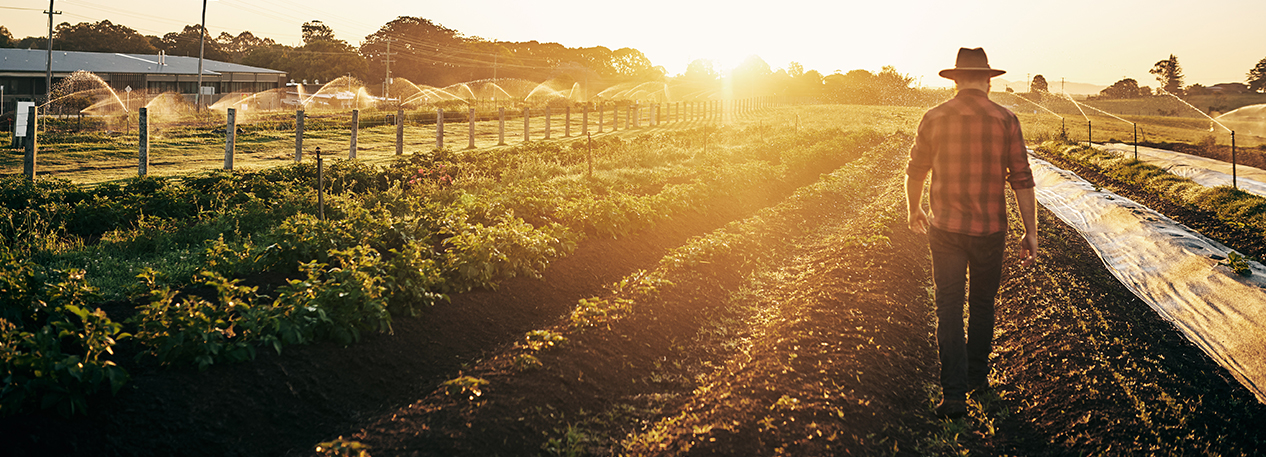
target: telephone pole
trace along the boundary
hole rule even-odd
[[[386,52],[384,56],[384,61],[386,65],[386,73],[384,83],[384,99],[389,99],[389,93],[391,82],[392,82],[390,65],[392,61],[391,57],[393,54],[390,49],[391,43],[394,39],[390,38],[386,38]]]
[[[46,66],[46,103],[51,102],[51,95],[52,87],[51,80],[52,76],[51,67],[52,52],[53,30],[53,16],[62,13],[54,10],[54,0],[50,0],[50,5],[48,11],[43,12],[49,16],[48,25],[47,57]]]
[[[198,70],[197,85],[195,97],[195,103],[197,111],[201,113],[202,107],[201,99],[203,79],[204,55],[204,43],[206,32],[205,24],[206,18],[207,0],[203,0],[202,5],[202,12],[200,32]]]

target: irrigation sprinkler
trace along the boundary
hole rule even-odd
[[[1231,141],[1232,162],[1233,188],[1238,189],[1237,181],[1236,152],[1235,132],[1232,130],[1230,131]]]
[[[530,128],[530,107],[525,106],[523,109],[523,142],[525,143],[529,142]]]
[[[570,137],[571,125],[571,106],[570,104],[565,107],[565,110],[564,137],[566,138]]]
[[[1232,171],[1233,178],[1232,183],[1234,188],[1238,189],[1236,173],[1237,164],[1235,146],[1235,132],[1216,119],[1177,96],[1164,90],[1162,87],[1157,89],[1164,94],[1172,97],[1193,110],[1201,114],[1207,118],[1212,122],[1230,133],[1232,142]],[[1211,132],[1213,130],[1211,125]]]
[[[396,116],[395,116],[396,142],[396,155],[403,155],[404,131],[403,129],[404,125],[404,113],[403,108],[398,107]]]

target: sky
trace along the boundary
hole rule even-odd
[[[1002,0],[915,0],[893,1],[816,0],[746,1],[644,0],[636,2],[605,0],[211,0],[206,3],[206,26],[212,35],[245,31],[289,45],[302,44],[300,28],[305,21],[320,20],[333,29],[337,37],[355,45],[398,16],[421,17],[465,35],[491,40],[555,42],[570,47],[636,48],[671,75],[681,74],[694,59],[711,59],[718,69],[726,70],[755,54],[776,70],[795,62],[824,74],[861,69],[876,72],[888,65],[915,79],[915,85],[942,87],[951,84],[936,73],[953,66],[958,47],[984,47],[992,67],[1008,71],[1002,77],[1014,90],[1025,91],[1033,75],[1042,74],[1055,92],[1062,81],[1106,86],[1127,77],[1142,85],[1159,86],[1149,71],[1156,62],[1177,55],[1187,85],[1244,82],[1247,72],[1266,56],[1266,34],[1259,21],[1266,16],[1266,0],[1065,0],[1057,3]],[[199,22],[203,3],[197,0],[55,0],[55,22],[95,22],[106,19],[149,35],[162,35]],[[0,22],[17,38],[47,35],[47,3],[40,0],[0,0]]]

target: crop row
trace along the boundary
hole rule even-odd
[[[117,340],[130,337],[139,349],[136,358],[152,357],[163,365],[207,367],[216,363],[251,360],[260,346],[281,352],[284,346],[319,340],[348,344],[371,332],[390,332],[393,316],[415,316],[453,293],[491,286],[517,275],[538,276],[551,260],[568,254],[585,236],[624,236],[686,211],[714,211],[730,206],[755,205],[767,188],[803,181],[842,164],[881,138],[872,132],[802,132],[771,136],[763,132],[712,128],[621,140],[615,136],[591,143],[531,143],[515,148],[455,152],[446,149],[408,155],[383,168],[354,161],[336,161],[328,171],[323,208],[318,206],[314,166],[304,163],[260,171],[217,172],[174,179],[143,178],[85,188],[57,180],[0,179],[0,260],[4,260],[0,276],[0,361],[3,365],[0,415],[53,406],[68,414],[83,411],[91,395],[124,385],[128,374],[111,361]],[[128,316],[119,323],[98,308],[106,299],[127,303],[117,312]]]

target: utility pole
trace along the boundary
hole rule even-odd
[[[389,91],[391,83],[391,72],[390,65],[392,61],[391,56],[394,54],[390,52],[391,43],[395,39],[387,38],[386,52],[384,58],[386,66],[386,73],[384,83],[384,99],[389,99]]]
[[[49,16],[48,25],[47,57],[46,66],[46,103],[51,102],[51,95],[52,87],[51,80],[52,74],[51,69],[53,30],[53,16],[62,13],[54,10],[54,0],[50,0],[50,5],[48,11],[43,12]]]
[[[200,29],[198,72],[195,100],[196,109],[199,113],[202,109],[201,97],[203,81],[204,55],[204,44],[206,32],[205,25],[206,19],[207,0],[203,0],[201,28]]]

